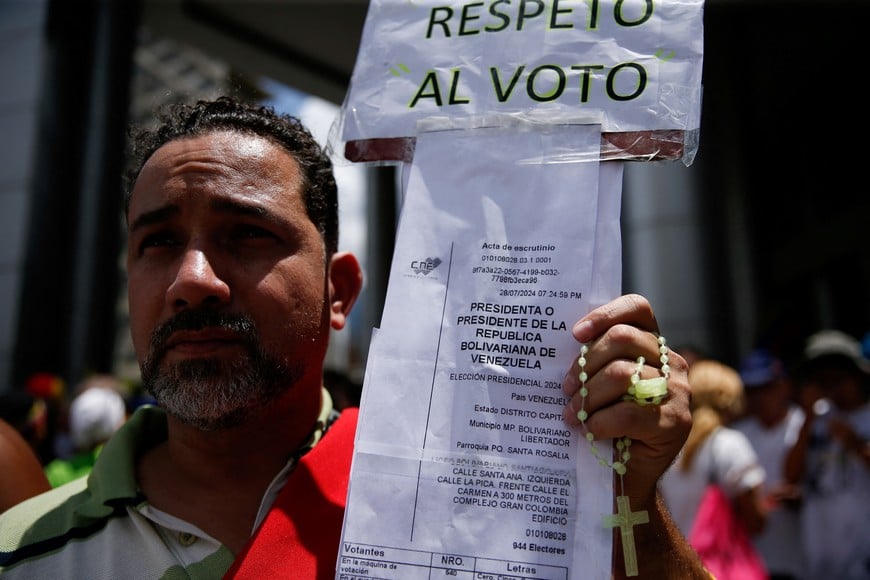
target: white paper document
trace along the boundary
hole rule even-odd
[[[612,530],[602,526],[602,516],[612,513],[612,471],[597,465],[584,438],[563,423],[562,379],[580,348],[571,335],[571,325],[593,306],[616,295],[620,280],[618,215],[622,173],[619,163],[598,163],[601,128],[597,125],[528,125],[425,132],[417,137],[414,162],[410,166],[382,323],[370,346],[336,579],[373,578],[411,580],[428,578],[529,579],[610,578]]]

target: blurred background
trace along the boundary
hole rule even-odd
[[[359,0],[0,0],[0,153],[0,392],[22,388],[35,377],[72,384],[93,373],[109,373],[135,385],[139,374],[128,336],[124,271],[122,170],[128,124],[145,120],[161,104],[229,93],[256,99],[303,118],[323,142],[347,90],[369,3]],[[870,1],[707,0],[705,6],[704,94],[699,149],[691,167],[678,162],[628,162],[625,170],[622,208],[624,289],[649,296],[671,347],[691,348],[733,365],[756,345],[767,345],[788,362],[799,358],[805,337],[821,328],[838,328],[860,339],[870,330],[870,261],[867,249],[870,207],[861,155],[866,120],[861,45],[870,17]],[[345,163],[337,166],[341,194],[342,246],[360,255],[367,276],[363,295],[347,330],[335,335],[327,365],[361,382],[372,327],[379,323],[391,257],[398,204],[395,166],[355,166]]]

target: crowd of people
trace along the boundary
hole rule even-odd
[[[68,394],[65,382],[60,377],[47,373],[36,373],[26,383],[25,388],[8,390],[0,396],[0,444],[4,447],[0,457],[0,468],[8,479],[18,482],[0,485],[0,513],[25,498],[84,476],[89,473],[104,444],[125,420],[134,402],[124,382],[110,375],[97,374],[86,377]],[[46,390],[45,385],[54,385]]]
[[[31,478],[0,482],[1,489],[32,489],[32,498],[10,497],[0,507],[0,578],[83,577],[334,578],[356,424],[360,385],[343,386],[323,368],[330,331],[343,329],[363,282],[358,259],[338,247],[338,202],[330,160],[298,119],[225,98],[175,106],[159,119],[158,128],[139,131],[126,204],[130,322],[144,388],[156,404],[130,409],[119,403],[109,377],[98,377],[71,398],[67,464],[53,464],[22,452],[29,443],[14,428],[8,440],[0,430],[0,458]],[[633,511],[647,511],[648,522],[633,529],[640,578],[710,578],[688,539],[703,484],[714,479],[730,496],[774,579],[868,578],[870,426],[866,361],[846,335],[828,332],[810,339],[806,364],[794,380],[771,353],[753,352],[739,370],[699,354],[692,363],[662,345],[652,305],[642,296],[626,295],[591,311],[572,327],[578,354],[564,381],[566,423],[595,433],[598,439],[629,438],[635,442],[621,490]],[[668,395],[649,405],[626,400],[628,384],[665,375]],[[619,531],[614,531],[614,578],[625,577]]]
[[[712,481],[722,485],[772,580],[870,579],[870,377],[870,360],[859,339],[836,329],[824,329],[808,337],[801,358],[789,367],[778,353],[763,347],[753,350],[734,368],[705,355],[698,356],[690,367],[689,378],[693,393],[692,409],[694,425],[683,451],[662,481],[665,498],[684,534],[691,534],[703,488]]]

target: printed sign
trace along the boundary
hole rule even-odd
[[[345,143],[344,153],[349,160],[410,159],[420,122],[435,119],[463,128],[493,114],[540,120],[550,124],[596,115],[605,137],[602,159],[615,149],[622,151],[621,157],[654,156],[692,161],[700,120],[703,32],[701,0],[498,0],[457,2],[425,0],[374,0],[370,7],[355,68],[335,136]]]

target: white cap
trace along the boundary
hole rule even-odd
[[[841,331],[831,329],[819,331],[808,338],[804,353],[807,360],[811,362],[823,357],[835,356],[847,359],[858,369],[870,375],[870,362],[863,356],[861,344],[857,339]]]
[[[126,410],[124,400],[120,393],[110,388],[94,387],[87,389],[73,399],[69,413],[70,433],[76,447],[80,449],[89,449],[106,441],[124,421],[126,417]]]

